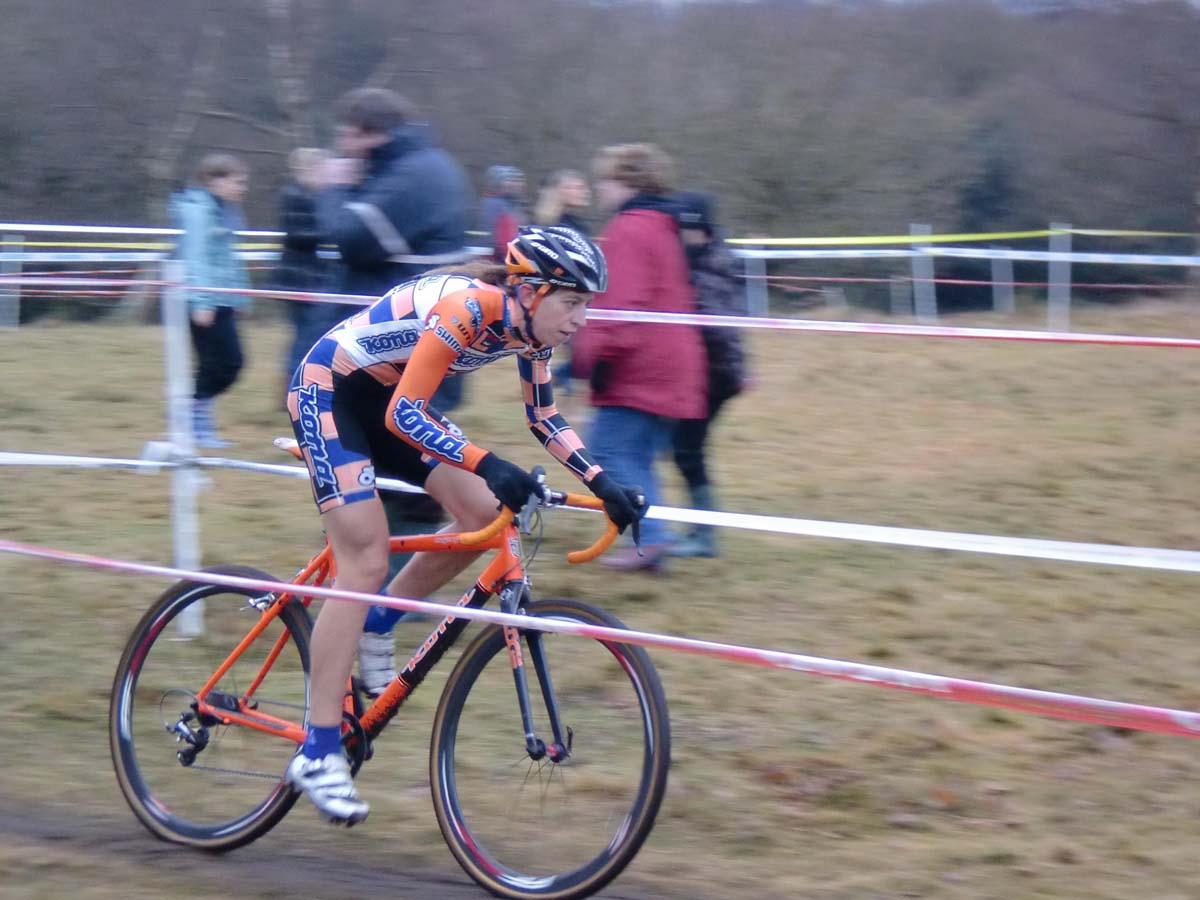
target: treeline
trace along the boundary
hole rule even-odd
[[[453,0],[199,0],[187,3],[118,0],[81,15],[72,2],[7,3],[0,38],[0,218],[117,223],[164,223],[164,199],[204,152],[219,148],[244,154],[255,170],[248,214],[252,227],[272,227],[286,153],[295,145],[330,141],[328,106],[343,90],[370,81],[408,94],[477,179],[491,162],[520,164],[532,181],[558,166],[586,167],[596,146],[623,140],[657,140],[676,156],[685,183],[718,192],[731,229],[742,234],[813,235],[892,232],[918,220],[941,230],[1028,228],[1059,220],[1086,226],[1195,231],[1200,165],[1200,12],[1185,2],[1051,4],[1039,15],[983,0],[811,3],[794,0],[689,3]]]

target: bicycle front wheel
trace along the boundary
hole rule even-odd
[[[237,725],[228,726],[197,716],[192,706],[199,691],[258,622],[274,597],[257,590],[185,581],[170,587],[138,623],[121,659],[113,684],[109,716],[110,748],[120,788],[137,818],[161,839],[210,850],[227,850],[250,842],[274,826],[293,805],[297,796],[282,778],[297,745],[276,735]],[[234,662],[217,683],[209,699],[235,703],[251,691],[250,707],[276,718],[303,724],[307,719],[310,617],[299,601],[291,600]],[[203,633],[185,638],[176,626],[180,614],[203,603]],[[214,573],[273,580],[268,574],[241,565],[210,569]]]
[[[526,749],[510,660],[501,628],[491,625],[464,652],[446,686],[436,714],[431,750],[431,783],[437,819],[449,847],[468,874],[489,891],[501,897],[564,900],[587,896],[604,886],[630,863],[651,829],[665,790],[670,756],[667,706],[660,680],[647,654],[641,647],[546,633],[541,637],[569,755],[560,762],[532,759]],[[619,628],[623,623],[604,611],[568,599],[530,603],[528,615]],[[551,738],[545,699],[529,655],[524,654],[536,731],[548,744]]]

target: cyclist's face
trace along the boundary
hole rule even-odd
[[[593,295],[587,292],[560,289],[551,292],[544,297],[532,316],[532,327],[538,341],[545,346],[557,347],[566,342],[585,322],[587,308]]]

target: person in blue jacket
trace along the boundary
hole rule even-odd
[[[236,233],[245,226],[240,206],[247,192],[249,173],[246,164],[235,156],[222,153],[205,155],[198,168],[199,185],[171,196],[170,215],[181,232],[176,252],[183,263],[187,286],[244,289],[250,288],[246,269],[235,252]],[[213,417],[214,399],[233,385],[243,367],[244,357],[236,325],[236,312],[246,307],[247,298],[237,294],[188,291],[188,302],[191,334],[196,356],[193,432],[198,447],[219,448],[231,445],[219,437]]]

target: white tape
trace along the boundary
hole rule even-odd
[[[638,322],[740,328],[765,328],[784,331],[802,331],[820,333],[866,334],[1039,342],[1200,348],[1200,338],[1186,338],[1006,329],[970,328],[939,326],[794,319],[690,314],[590,308],[587,314],[588,320],[601,321]]]
[[[977,248],[932,247],[920,252],[935,256],[986,259],[1002,259],[1049,262],[1182,266],[1200,266],[1200,256],[1124,254],[985,249]]]
[[[1019,557],[1193,573],[1200,573],[1200,552],[1162,548],[1083,543],[941,531],[699,510],[652,505],[646,515],[650,518],[679,523],[708,525],[792,535]],[[94,468],[157,468],[178,463],[41,454],[0,452],[0,465],[52,465]],[[309,475],[304,467],[219,458],[199,457],[193,463],[199,467],[238,469],[306,479]],[[399,480],[380,478],[376,483],[381,489],[422,494],[421,489]]]

